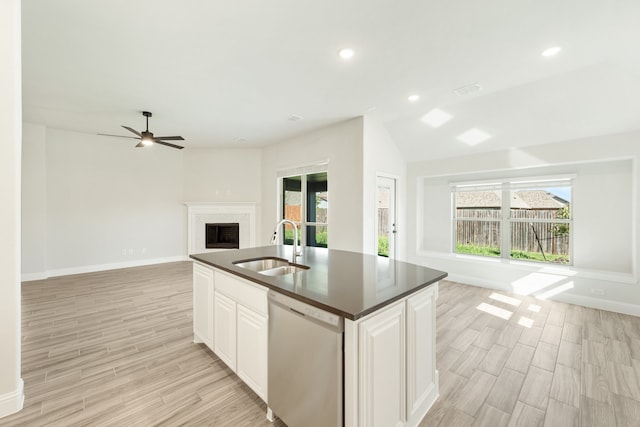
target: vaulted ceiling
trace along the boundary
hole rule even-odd
[[[441,158],[627,131],[640,130],[640,48],[640,3],[636,0],[495,0],[488,2],[465,0],[330,0],[313,2],[304,0],[185,0],[23,0],[23,120],[74,131],[128,135],[121,125],[144,129],[143,109],[153,112],[149,128],[157,134],[185,136],[185,147],[258,147],[356,116],[369,115],[384,124],[408,160]],[[476,127],[492,136],[473,147],[456,139],[459,134]],[[453,117],[439,128],[432,128],[420,119],[436,107]],[[346,46],[354,50],[354,57],[344,61],[337,53]],[[556,56],[544,57],[541,52],[551,46],[563,47]],[[127,140],[104,137],[107,144],[130,144]],[[460,88],[471,90],[462,96],[454,91]],[[417,101],[409,102],[409,95],[419,95]]]

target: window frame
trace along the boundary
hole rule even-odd
[[[499,179],[487,181],[475,181],[450,183],[451,193],[452,242],[450,251],[454,254],[500,260],[559,266],[573,266],[574,262],[573,253],[574,229],[574,181],[577,175],[561,175],[559,176],[543,176],[520,178]],[[512,224],[528,222],[555,224],[568,224],[570,230],[568,235],[569,261],[566,265],[550,261],[524,260],[511,257],[511,230]],[[533,221],[529,218],[512,218],[511,213],[511,193],[519,190],[552,188],[555,187],[566,187],[570,189],[571,198],[569,202],[570,210],[570,218],[538,218]],[[469,254],[457,252],[457,225],[459,220],[479,222],[499,222],[500,242],[500,256]],[[457,194],[466,191],[501,191],[501,202],[499,218],[485,218],[473,219],[457,218],[456,201]]]
[[[328,194],[329,179],[328,162],[325,163],[317,163],[284,170],[278,171],[277,186],[278,190],[277,205],[277,215],[278,221],[283,220],[285,215],[284,204],[284,179],[299,176],[301,177],[301,221],[297,223],[300,245],[302,247],[307,247],[307,227],[312,226],[322,226],[326,227],[327,233],[327,248],[329,245],[329,222],[330,212],[329,205],[327,205],[327,222],[308,221],[307,190],[307,176],[316,174],[327,173],[327,192]],[[278,234],[278,244],[284,244],[284,231]],[[314,246],[318,248],[323,246]]]

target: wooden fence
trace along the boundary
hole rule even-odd
[[[511,249],[516,250],[534,252],[540,252],[540,245],[545,254],[552,254],[569,255],[569,224],[539,222],[539,220],[556,219],[557,210],[536,210],[512,209],[510,218],[527,220],[523,222],[511,222]],[[496,209],[457,209],[456,234],[456,243],[487,247],[500,247],[501,211]]]

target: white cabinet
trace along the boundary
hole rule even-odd
[[[436,289],[431,288],[407,299],[407,415],[410,420],[417,416],[422,417],[438,396],[438,383],[435,359],[435,312],[437,293]]]
[[[268,309],[267,288],[223,272],[215,268],[193,263],[193,318],[194,342],[199,343],[203,342],[249,386],[266,402],[267,398],[268,336]]]
[[[216,291],[214,308],[215,314],[215,338],[214,351],[222,361],[226,363],[232,370],[236,371],[236,302]]]
[[[386,309],[365,321],[359,324],[359,345],[360,349],[359,366],[359,386],[361,394],[359,413],[360,425],[373,427],[380,426],[402,426],[405,421],[405,331],[405,303],[398,303]]]
[[[267,289],[244,280],[226,274],[215,270],[215,337],[214,352],[259,396],[266,402],[267,398],[268,335],[268,310]]]
[[[237,309],[237,348],[236,369],[237,375],[255,391],[262,399],[266,401],[267,393],[267,375],[268,318],[259,314],[238,304]]]
[[[205,343],[212,351],[214,347],[214,275],[212,269],[208,268],[194,262],[193,267],[193,318],[194,342],[199,343]]]
[[[345,427],[394,426],[417,426],[438,397],[438,375],[435,362],[436,343],[435,326],[435,304],[437,297],[437,283],[357,321],[345,320]]]

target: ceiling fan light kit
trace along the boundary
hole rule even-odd
[[[122,125],[123,128],[137,135],[137,137],[133,137],[117,135],[103,134],[98,135],[137,139],[141,141],[134,147],[143,147],[153,145],[154,143],[178,149],[183,149],[184,147],[167,142],[167,140],[184,140],[183,136],[161,136],[155,137],[153,133],[149,131],[148,121],[150,116],[151,118],[153,113],[146,111],[141,112],[146,119],[146,131],[139,132],[130,127]]]

